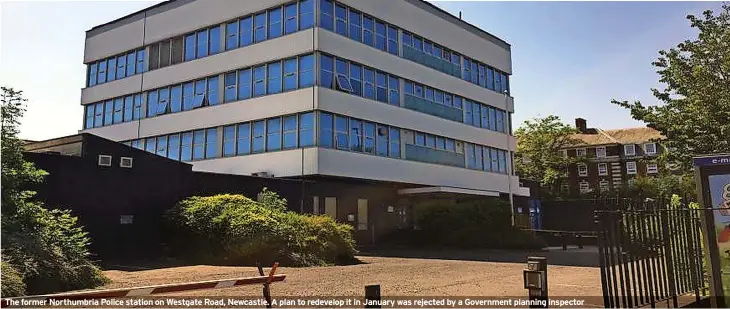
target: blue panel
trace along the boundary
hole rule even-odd
[[[461,167],[465,167],[464,155],[462,154],[423,147],[410,144],[407,144],[405,148],[405,158],[409,160],[430,163],[434,163],[447,165]]]
[[[442,118],[451,120],[461,122],[463,121],[463,117],[462,110],[448,106],[433,103],[424,99],[409,95],[406,95],[404,107],[406,108]]]

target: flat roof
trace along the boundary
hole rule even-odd
[[[87,38],[113,29],[115,28],[140,19],[146,16],[164,12],[195,0],[167,0],[138,11],[129,14],[100,25],[98,25],[86,31]],[[443,9],[425,0],[404,0],[423,9],[469,31],[505,48],[511,51],[511,45],[504,40],[470,23],[465,21]],[[119,23],[123,21],[127,22]]]

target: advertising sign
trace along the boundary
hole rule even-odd
[[[708,176],[708,181],[710,194],[711,204],[714,209],[714,226],[717,237],[717,244],[719,253],[720,275],[723,287],[722,288],[725,296],[730,296],[730,173],[723,175],[712,175]]]

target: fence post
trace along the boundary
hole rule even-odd
[[[579,249],[583,249],[584,247],[582,240],[582,234],[578,233],[576,237],[577,237],[577,244],[579,248]]]
[[[673,301],[674,308],[678,308],[678,302],[675,283],[674,262],[672,251],[672,243],[669,228],[670,230],[668,214],[670,209],[661,209],[657,210],[661,213],[661,223],[659,226],[662,230],[664,249],[665,260],[666,262],[669,291],[669,295]]]
[[[365,308],[380,308],[382,307],[378,304],[367,304],[369,300],[372,301],[377,301],[379,302],[381,298],[380,290],[380,286],[379,284],[377,285],[369,285],[365,286],[365,294],[366,304]]]
[[[270,287],[269,289],[270,284],[268,282],[263,284],[263,288],[262,293],[267,302],[266,308],[272,308],[272,301],[270,293]],[[257,265],[258,271],[260,276],[264,276],[264,272],[262,267],[257,261]]]

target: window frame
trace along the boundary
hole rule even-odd
[[[601,176],[608,176],[608,164],[606,163],[599,163],[598,166],[598,175]]]
[[[625,156],[635,156],[636,154],[636,148],[634,144],[626,144],[628,145],[623,145],[624,151]],[[631,151],[627,151],[630,149],[631,149]]]
[[[587,164],[583,163],[578,163],[577,166],[578,176],[581,177],[587,177],[588,175],[588,168]]]
[[[638,170],[637,163],[636,161],[627,161],[626,164],[626,171],[628,175],[633,175],[637,174]]]

